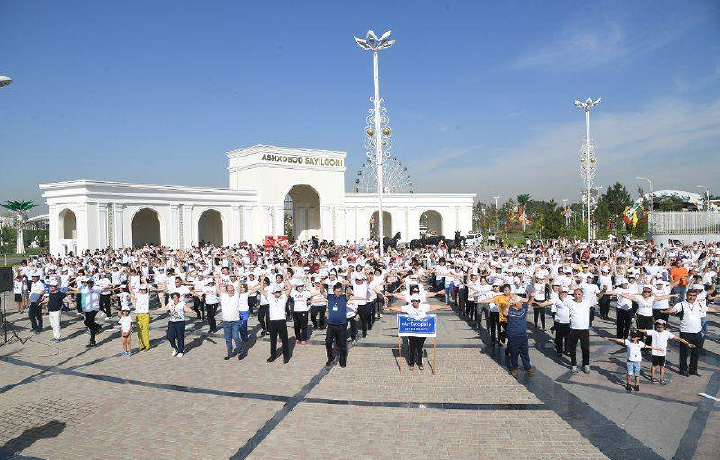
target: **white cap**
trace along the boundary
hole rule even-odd
[[[422,300],[421,296],[417,295],[414,295],[410,296],[410,301],[416,301],[420,302]]]
[[[58,284],[58,282],[56,280],[52,279],[50,280],[49,280],[47,284],[50,286],[57,286]]]
[[[693,284],[691,287],[692,290],[700,290],[700,291],[704,290],[704,286],[701,284]]]

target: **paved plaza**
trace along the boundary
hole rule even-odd
[[[424,371],[410,371],[406,363],[397,359],[395,315],[384,315],[368,337],[349,350],[348,368],[325,368],[324,333],[315,330],[308,345],[294,347],[291,363],[265,363],[270,351],[267,339],[251,342],[247,359],[223,361],[225,347],[221,332],[210,335],[202,322],[187,323],[187,355],[175,359],[165,338],[165,316],[156,316],[151,326],[152,349],[124,359],[117,329],[108,321],[97,348],[86,349],[87,337],[78,315],[64,313],[62,344],[52,344],[50,330],[31,336],[27,319],[11,313],[10,341],[0,351],[0,457],[18,459],[106,459],[114,457],[156,459],[270,459],[352,458],[357,459],[436,458],[591,459],[718,458],[720,421],[717,403],[697,393],[717,396],[720,385],[719,324],[713,320],[700,367],[701,377],[685,378],[676,375],[677,347],[670,347],[670,384],[662,388],[645,381],[640,393],[627,394],[623,388],[625,350],[605,339],[614,329],[614,324],[600,320],[591,339],[591,374],[572,375],[565,363],[556,358],[547,332],[532,332],[531,357],[539,372],[531,378],[521,371],[517,379],[507,374],[502,351],[489,347],[488,335],[471,327],[454,312],[439,313],[436,373],[432,375],[432,341],[425,344],[428,357]],[[255,333],[258,329],[254,317],[249,324]]]

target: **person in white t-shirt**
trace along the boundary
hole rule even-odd
[[[123,354],[121,354],[125,357],[131,357],[131,341],[132,323],[132,319],[130,315],[130,306],[122,307],[119,320],[121,336],[122,340]]]
[[[219,296],[222,315],[224,337],[226,345],[227,353],[224,359],[229,360],[233,355],[233,350],[232,343],[235,342],[238,360],[242,360],[244,356],[243,351],[242,342],[240,338],[240,328],[241,324],[239,310],[239,295],[232,283],[223,283],[218,276],[215,280],[217,284],[216,290]]]
[[[290,292],[290,296],[293,300],[293,317],[294,329],[296,340],[295,344],[305,345],[307,341],[308,313],[309,309],[308,302],[310,298],[310,291],[305,288],[304,284],[297,284],[294,289]]]
[[[281,284],[276,284],[273,288],[273,294],[267,298],[268,304],[269,327],[270,339],[270,357],[266,360],[272,363],[277,357],[277,339],[279,334],[282,344],[283,361],[286,365],[290,359],[290,351],[287,331],[285,309],[289,293],[291,289],[290,284],[286,281],[284,286]]]
[[[645,348],[654,348],[640,341],[644,334],[638,331],[633,331],[630,336],[630,339],[625,339],[607,338],[609,340],[626,346],[627,355],[626,368],[626,390],[628,393],[632,392],[631,380],[634,376],[634,390],[639,392],[640,388],[641,365],[642,359],[642,350]]]
[[[139,350],[150,349],[149,332],[150,315],[149,312],[149,300],[150,296],[149,291],[149,287],[145,284],[141,284],[137,292],[131,290],[130,293],[131,298],[135,311],[135,316],[137,328],[139,345]]]
[[[664,386],[667,382],[664,380],[665,368],[665,362],[667,351],[668,340],[672,339],[692,348],[694,348],[694,345],[681,338],[674,335],[666,329],[666,321],[662,319],[657,319],[654,324],[655,328],[652,330],[645,330],[639,329],[639,331],[651,338],[653,348],[652,353],[651,378],[652,383],[659,383]],[[655,369],[659,369],[660,380],[655,379]]]
[[[571,360],[572,373],[578,373],[578,369],[576,359],[576,350],[578,342],[580,342],[582,357],[582,369],[586,374],[590,372],[589,363],[589,342],[590,312],[591,306],[589,300],[583,298],[583,289],[580,287],[576,287],[573,293],[573,298],[567,300],[570,321],[569,342],[569,348]]]

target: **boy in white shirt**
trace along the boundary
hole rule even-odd
[[[609,338],[607,339],[627,347],[627,358],[626,367],[627,371],[626,376],[626,390],[628,393],[632,392],[631,379],[634,375],[634,388],[636,392],[640,390],[640,378],[641,372],[642,350],[644,348],[652,348],[654,351],[656,348],[647,345],[639,340],[645,335],[639,331],[633,331],[630,335],[630,339],[621,339]]]
[[[659,382],[662,386],[667,383],[664,379],[665,369],[665,360],[667,352],[667,346],[669,338],[675,340],[693,349],[694,345],[681,338],[674,335],[666,329],[666,321],[662,319],[657,319],[654,324],[654,330],[647,330],[639,329],[639,331],[651,338],[653,347],[652,354],[651,379],[652,383],[659,383],[655,376],[655,370],[659,368],[660,379]]]

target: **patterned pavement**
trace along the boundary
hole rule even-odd
[[[253,458],[362,458],[375,459],[407,457],[428,458],[716,458],[717,443],[718,413],[714,401],[696,396],[700,389],[717,396],[719,380],[716,340],[703,358],[704,376],[693,381],[674,375],[667,388],[644,385],[642,393],[627,395],[614,380],[621,377],[616,346],[597,336],[593,339],[593,374],[573,377],[550,353],[544,332],[533,334],[531,357],[540,372],[536,376],[512,378],[502,366],[503,355],[484,344],[488,338],[451,312],[440,313],[436,374],[431,374],[432,342],[426,344],[428,359],[424,371],[412,370],[396,357],[394,315],[384,315],[369,336],[350,349],[347,368],[325,368],[324,333],[315,330],[308,345],[294,347],[291,363],[265,363],[270,348],[266,338],[251,343],[247,359],[223,361],[225,347],[221,332],[211,335],[200,321],[187,324],[187,355],[173,358],[165,337],[165,318],[154,318],[151,333],[153,348],[123,359],[118,333],[108,321],[97,348],[85,349],[87,338],[78,317],[71,313],[63,315],[63,343],[52,344],[50,330],[32,336],[25,318],[11,314],[11,341],[0,348],[0,458],[29,459],[105,459],[119,454],[129,458]],[[717,337],[717,323],[710,326]]]

